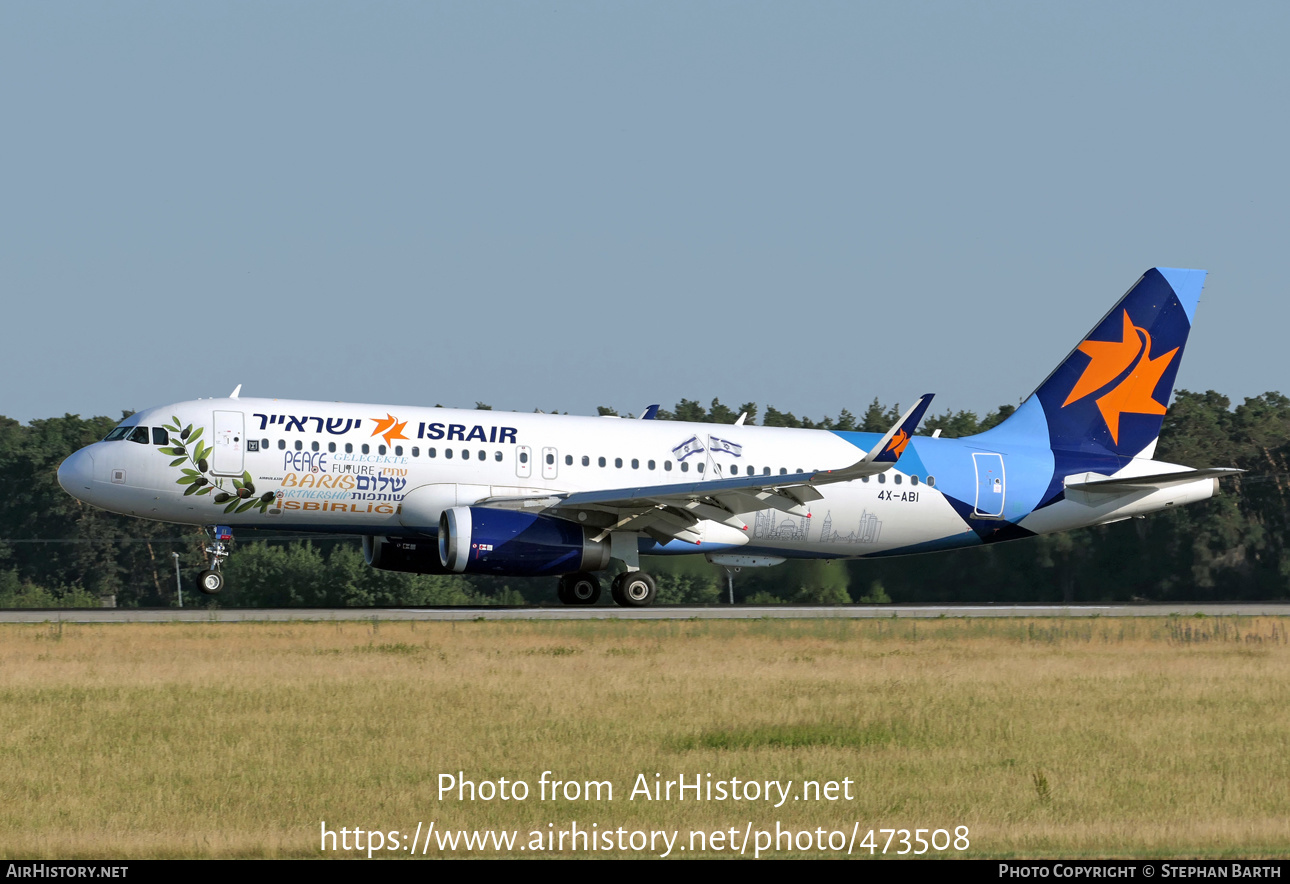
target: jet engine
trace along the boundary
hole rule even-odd
[[[514,576],[554,575],[599,570],[609,567],[610,545],[607,539],[593,541],[591,531],[576,523],[551,516],[474,506],[460,506],[446,509],[440,517],[438,537],[440,564],[447,570],[458,573],[480,573]]]
[[[364,557],[368,565],[381,570],[423,574],[445,574],[449,572],[441,565],[437,545],[433,539],[371,536],[366,535],[361,539]]]

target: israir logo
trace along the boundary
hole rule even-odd
[[[372,418],[377,425],[371,435],[376,436],[381,435],[385,440],[387,445],[392,445],[394,439],[407,439],[403,432],[407,422],[398,422],[398,419],[388,414],[385,419]]]
[[[1133,324],[1126,309],[1124,315],[1121,341],[1104,341],[1086,340],[1077,348],[1091,359],[1061,407],[1094,394],[1101,393],[1095,401],[1114,441],[1118,445],[1119,421],[1122,414],[1164,415],[1167,407],[1153,399],[1153,391],[1178,351],[1177,347],[1156,358],[1151,358],[1151,336],[1146,330]]]
[[[900,429],[892,438],[883,453],[893,453],[898,460],[910,441],[910,436],[904,429]]]

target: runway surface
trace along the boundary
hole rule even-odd
[[[1290,603],[1234,603],[1226,604],[1058,605],[890,605],[825,607],[793,606],[771,606],[653,607],[639,610],[616,607],[514,607],[223,609],[218,608],[112,609],[0,609],[0,623],[64,622],[69,623],[160,622],[228,623],[233,622],[341,621],[607,620],[869,619],[874,618],[1061,617],[1079,618],[1098,617],[1233,616],[1290,616]]]

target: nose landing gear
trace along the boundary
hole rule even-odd
[[[198,577],[198,587],[203,594],[212,595],[218,594],[221,590],[224,583],[224,579],[220,571],[213,570],[203,570]]]
[[[228,543],[232,542],[233,537],[231,528],[227,526],[214,526],[215,540],[204,548],[209,557],[209,568],[198,575],[197,584],[199,589],[203,594],[212,595],[218,594],[224,586],[224,578],[220,569],[222,563],[230,554]]]

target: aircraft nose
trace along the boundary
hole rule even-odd
[[[71,495],[78,498],[86,491],[91,490],[91,485],[94,469],[93,455],[86,448],[75,452],[62,462],[57,471],[57,479],[60,486]]]

